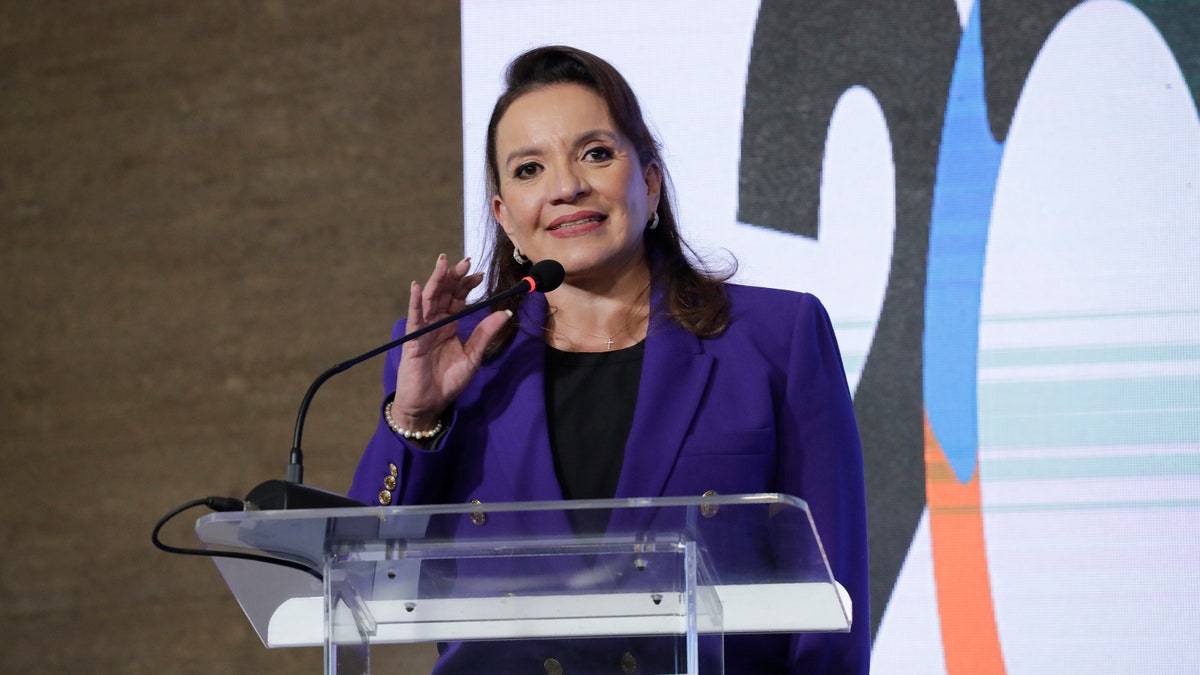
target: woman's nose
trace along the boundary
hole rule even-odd
[[[585,178],[575,168],[567,167],[555,172],[555,180],[553,184],[552,201],[556,203],[571,202],[586,194],[590,188]]]

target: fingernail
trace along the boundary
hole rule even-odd
[[[506,314],[509,318],[512,318],[514,314],[512,310],[511,309],[508,309],[504,310]]]

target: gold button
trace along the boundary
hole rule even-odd
[[[563,668],[560,662],[553,658],[547,658],[543,664],[544,669],[547,675],[563,675]]]
[[[719,512],[719,506],[715,504],[702,504],[700,508],[700,513],[703,518],[712,518]],[[702,497],[709,497],[716,496],[719,494],[714,490],[708,490],[703,493]]]
[[[390,505],[392,501],[392,494],[390,490],[382,490],[379,494],[378,498],[381,505]]]
[[[384,485],[387,490],[394,490],[396,487],[396,476],[389,475],[384,478]]]
[[[389,463],[388,468],[389,466],[389,471],[390,475],[394,477],[398,477],[398,470],[397,466],[393,463]]]
[[[487,514],[484,512],[470,512],[470,518],[472,523],[478,526],[484,526],[487,522]],[[471,499],[468,503],[475,505],[483,504],[479,499]],[[561,666],[559,666],[559,673],[561,673]]]
[[[638,667],[637,659],[629,652],[625,652],[621,658],[621,670],[627,675],[634,675],[637,671],[637,665]]]

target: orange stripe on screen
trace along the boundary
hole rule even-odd
[[[932,545],[933,565],[946,668],[949,675],[1003,674],[1005,670],[994,613],[986,553],[978,469],[966,485],[957,479],[933,431],[926,414],[924,422],[926,487]]]

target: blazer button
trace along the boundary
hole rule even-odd
[[[394,490],[396,487],[396,477],[389,475],[384,477],[384,485],[387,490]]]
[[[561,664],[557,659],[551,658],[547,658],[543,664],[546,675],[563,675],[563,668]]]
[[[484,526],[487,522],[487,513],[479,511],[481,512],[470,512],[470,518],[472,523],[478,526]],[[479,505],[483,503],[477,499],[472,499],[468,502],[473,505]],[[561,673],[561,665],[559,665],[560,670],[557,672]],[[552,661],[551,659],[546,662]],[[556,660],[555,663],[559,663]]]
[[[635,675],[637,672],[638,661],[631,652],[625,652],[621,658],[621,671],[627,675]]]
[[[392,477],[398,477],[398,470],[397,466],[393,463],[389,463],[388,468],[389,468],[389,472]]]
[[[700,513],[703,518],[712,518],[719,512],[719,506],[715,504],[702,504],[700,507]],[[703,493],[702,497],[707,497],[716,496],[719,494],[714,490],[708,490]]]
[[[378,496],[379,503],[382,505],[390,505],[392,501],[392,492],[386,489],[381,491]]]

